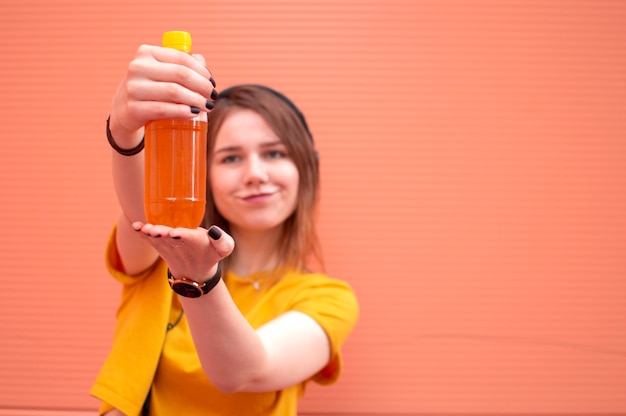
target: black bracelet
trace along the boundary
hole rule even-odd
[[[121,155],[126,156],[132,156],[137,154],[141,152],[144,148],[144,143],[145,135],[139,144],[135,147],[131,149],[124,149],[119,147],[116,143],[111,133],[109,125],[110,121],[110,114],[106,122],[106,133],[108,141],[110,145],[115,151]]]

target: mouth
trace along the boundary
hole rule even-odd
[[[242,197],[241,199],[247,202],[259,202],[264,201],[270,198],[273,194],[272,192],[263,192],[265,193],[260,193],[250,194]]]

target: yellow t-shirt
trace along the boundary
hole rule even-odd
[[[280,391],[260,393],[222,393],[209,382],[202,370],[184,314],[172,329],[167,330],[167,325],[176,321],[180,316],[180,303],[167,284],[165,263],[159,260],[152,269],[140,276],[130,277],[120,272],[115,241],[112,235],[107,252],[107,263],[111,274],[123,283],[122,299],[118,312],[113,348],[90,393],[103,401],[101,413],[114,407],[129,415],[138,415],[147,393],[151,389],[151,415],[157,416],[178,414],[187,415],[296,415],[298,401],[304,392],[307,381]],[[327,366],[311,379],[321,384],[330,384],[339,377],[341,369],[341,347],[356,323],[358,315],[358,305],[354,293],[347,283],[320,274],[288,273],[274,283],[260,274],[243,277],[230,272],[224,278],[233,299],[250,324],[256,328],[288,311],[298,311],[308,315],[318,322],[327,334],[331,348],[331,358]],[[258,280],[258,290],[252,282]]]

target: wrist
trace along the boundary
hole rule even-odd
[[[144,147],[144,139],[143,137],[138,141],[141,131],[139,130],[134,133],[122,133],[119,125],[115,126],[111,121],[110,114],[106,121],[106,131],[107,139],[111,147],[119,154],[125,156],[132,156],[141,152]],[[130,142],[133,144],[127,145],[124,142]],[[129,136],[134,138],[129,140]],[[112,132],[115,131],[115,134]]]
[[[212,275],[212,277],[205,281],[197,281],[183,277],[174,277],[168,267],[168,282],[173,291],[184,297],[196,298],[207,294],[218,284],[221,279],[221,268],[219,263],[214,267],[215,271]]]

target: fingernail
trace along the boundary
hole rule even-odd
[[[218,96],[218,94],[216,90],[214,88],[213,90],[210,97],[213,101],[217,100]]]
[[[175,236],[171,236],[172,239],[178,240],[182,237],[176,235]]]
[[[216,86],[216,83],[214,79],[212,78],[214,77],[210,77],[209,80],[215,89]]]
[[[206,100],[206,108],[210,110],[214,108],[215,105],[214,102],[210,101],[211,100]]]
[[[200,108],[193,106],[191,106],[190,109],[191,109],[191,113],[195,114],[199,114],[200,112]]]
[[[152,236],[155,238],[159,238],[162,236],[159,234]]]
[[[214,240],[219,240],[222,235],[221,231],[215,227],[211,227],[208,231],[208,235]]]

